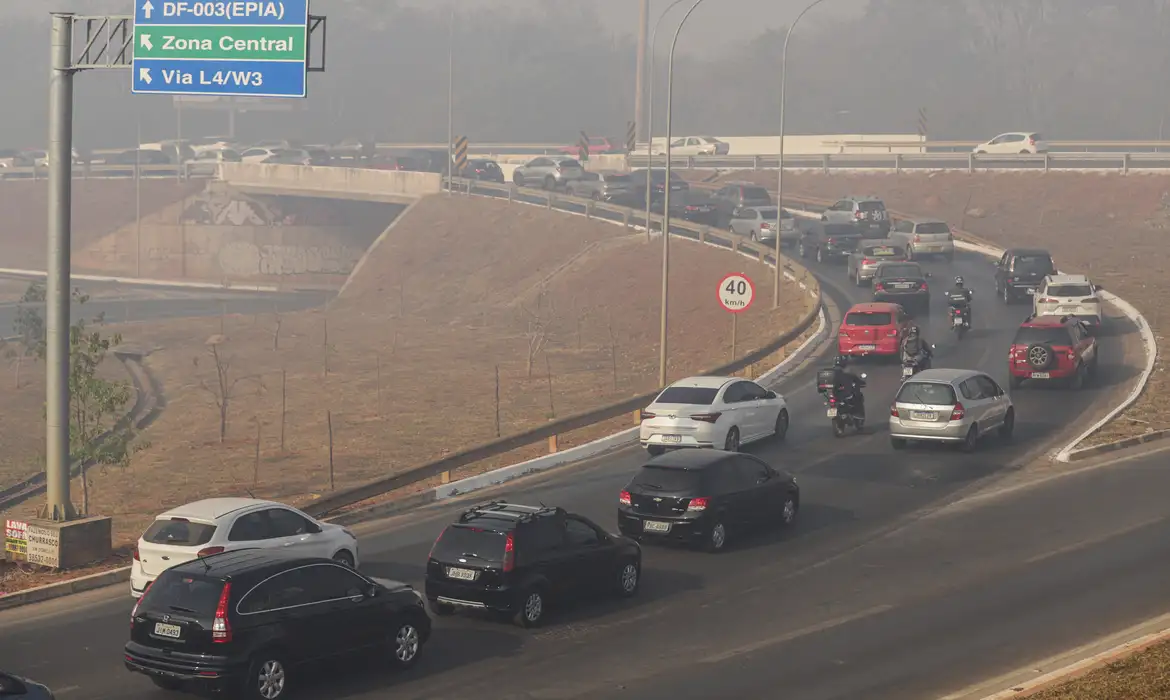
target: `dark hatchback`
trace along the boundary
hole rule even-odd
[[[800,506],[800,490],[792,475],[775,469],[753,455],[715,450],[678,450],[655,457],[642,466],[619,496],[618,521],[620,531],[626,536],[644,541],[651,540],[670,541],[702,546],[708,551],[715,552],[724,549],[730,538],[749,534],[771,525],[788,526],[794,521]]]
[[[520,626],[535,627],[542,623],[550,606],[561,605],[604,593],[632,597],[639,589],[642,557],[640,545],[628,538],[609,534],[588,519],[556,507],[494,502],[470,508],[440,534],[427,560],[426,595],[435,614],[448,615],[459,609],[488,611],[507,614]]]
[[[672,195],[670,216],[673,218],[704,225],[715,225],[716,215],[715,204],[708,198],[690,191]],[[664,198],[652,200],[651,213],[662,215],[664,207]]]
[[[268,550],[247,549],[203,557],[166,570],[150,585],[131,613],[130,640],[124,648],[124,663],[130,671],[146,674],[158,686],[167,690],[226,691],[240,697],[273,700],[287,696],[299,679],[298,671],[310,664],[369,653],[379,667],[408,668],[415,663],[432,630],[421,594],[405,584],[367,577],[327,559],[289,556]]]
[[[666,169],[652,168],[650,172],[650,179],[651,201],[656,201],[664,197],[666,188]],[[632,193],[636,201],[645,202],[647,189],[646,185],[647,169],[639,169],[631,172],[630,177],[633,184]],[[682,192],[689,192],[691,184],[676,173],[672,171],[670,186],[672,195]]]
[[[873,277],[872,284],[873,301],[878,302],[887,302],[900,304],[904,308],[916,308],[922,311],[930,311],[930,292],[928,283],[929,273],[923,271],[918,263],[911,262],[885,262],[878,265]]]
[[[473,159],[467,161],[466,165],[460,172],[460,176],[469,179],[490,182],[505,183],[505,177],[502,170],[496,161],[488,159]]]
[[[1006,251],[995,264],[996,292],[1006,305],[1026,297],[1033,296],[1046,276],[1057,274],[1057,270],[1050,253],[1045,249],[1023,248],[1013,248]]]

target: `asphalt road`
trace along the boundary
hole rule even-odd
[[[787,442],[748,449],[797,474],[804,493],[799,524],[787,534],[763,534],[717,556],[675,549],[647,548],[641,597],[565,611],[536,633],[474,618],[442,619],[421,666],[405,677],[346,673],[344,683],[311,687],[303,698],[394,698],[575,698],[776,697],[778,688],[797,700],[926,697],[1003,671],[1141,615],[1162,601],[1157,553],[1168,546],[1152,524],[1100,540],[1101,535],[1162,512],[1163,471],[1143,464],[1109,474],[1108,489],[1092,474],[950,514],[936,510],[1026,461],[1025,455],[1069,426],[1135,372],[1119,366],[1120,340],[1106,336],[1100,383],[1080,392],[1048,387],[1015,391],[1018,419],[1014,443],[989,442],[971,456],[932,446],[892,453],[881,416],[900,381],[899,366],[871,364],[867,399],[873,424],[868,434],[833,438],[807,373],[799,373],[783,386],[794,418]],[[131,601],[122,587],[0,614],[0,659],[6,668],[50,683],[67,700],[164,698],[146,679],[127,674],[119,663]],[[1007,344],[1026,307],[1006,308],[991,299],[990,263],[962,255],[952,264],[927,265],[938,281],[961,273],[977,291],[976,327],[960,345],[927,322],[926,335],[937,343],[936,366],[980,367],[1004,381]],[[633,448],[500,489],[515,500],[561,504],[613,528],[616,494],[644,456]],[[362,538],[363,571],[419,584],[429,546],[458,506],[449,504],[374,525]],[[1130,580],[1105,575],[1127,564],[1136,571],[1146,560],[1149,543],[1156,563]],[[844,288],[852,300],[863,299],[860,289]],[[825,272],[843,281],[843,268]],[[1029,624],[1059,622],[1054,630]]]

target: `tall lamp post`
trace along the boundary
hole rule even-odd
[[[662,235],[663,242],[662,271],[662,290],[660,332],[659,375],[659,385],[665,388],[667,381],[667,352],[669,265],[669,241],[671,174],[671,149],[673,102],[673,69],[675,52],[681,30],[693,12],[705,0],[695,0],[681,20],[672,40],[668,64],[666,139],[666,156]]]
[[[685,0],[674,0],[669,6],[665,8],[658,18],[651,33],[648,54],[649,69],[648,73],[647,118],[647,157],[646,180],[645,217],[647,233],[649,237],[652,194],[652,162],[653,152],[652,148],[653,134],[653,97],[655,70],[654,66],[655,58],[655,39],[657,31],[666,16],[673,8]]]
[[[789,41],[796,26],[804,15],[825,0],[812,0],[796,17],[788,27],[782,49],[782,55],[780,89],[780,117],[779,126],[780,138],[778,172],[777,205],[779,211],[783,211],[783,197],[785,122],[787,60]],[[774,308],[778,307],[780,303],[780,281],[782,273],[780,267],[781,236],[777,234],[775,243]]]
[[[453,160],[453,85],[454,63],[454,47],[455,7],[453,3],[450,9],[448,33],[449,43],[448,70],[448,91],[447,100],[448,104],[447,125],[447,194],[451,195],[453,178],[455,176]]]

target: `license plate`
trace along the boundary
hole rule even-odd
[[[661,440],[665,443],[681,443],[681,435],[663,435]]]
[[[933,412],[910,411],[911,420],[924,421],[933,421],[937,419],[937,414]]]
[[[1034,372],[1030,375],[1032,379],[1046,379],[1050,378],[1050,373],[1046,372]]]
[[[1025,290],[1026,294],[1035,296],[1034,295],[1036,294],[1036,290],[1032,288],[1028,288]]]
[[[837,409],[835,408],[830,408],[826,410],[826,413],[827,417],[834,418],[837,416]]]
[[[900,283],[893,285],[896,289],[907,290],[911,288],[911,284],[907,283]]]
[[[868,345],[860,345],[856,346],[856,349],[866,351],[871,351],[876,349],[875,345],[870,344]]]
[[[909,366],[904,366],[902,372],[902,377],[911,377],[914,373],[914,368]]]
[[[669,532],[671,528],[671,523],[655,521],[644,521],[643,528],[644,526],[644,531],[651,532]]]
[[[477,576],[477,571],[453,567],[447,567],[447,576],[452,579],[468,581],[474,581]]]
[[[1072,306],[1062,306],[1058,307],[1059,311],[1067,313],[1072,313],[1076,311],[1078,307],[1074,305]]]
[[[177,639],[181,637],[181,629],[180,625],[161,623],[156,623],[154,629],[154,635]]]
[[[963,325],[963,319],[959,316],[955,316],[953,319],[953,326],[959,326]]]

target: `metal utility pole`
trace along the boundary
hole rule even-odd
[[[635,88],[635,111],[634,120],[638,134],[640,138],[649,133],[644,121],[646,115],[644,99],[646,90],[644,85],[647,78],[646,66],[647,62],[647,47],[648,27],[650,8],[650,0],[641,0],[639,19]],[[648,80],[652,81],[654,76],[650,75]]]
[[[452,190],[452,179],[455,175],[452,150],[454,138],[453,131],[453,88],[455,7],[453,3],[450,8],[449,23],[448,89],[447,142],[447,170],[448,174],[447,191],[450,196]]]
[[[779,215],[783,208],[783,179],[784,175],[786,83],[789,41],[796,26],[805,14],[824,0],[814,0],[800,12],[788,27],[783,45],[782,52],[780,91],[780,118],[779,125],[780,139],[778,169],[777,206]],[[780,263],[781,236],[777,234],[775,247],[774,294],[773,308],[778,308],[780,303],[780,281],[782,273]]]
[[[653,150],[652,146],[653,136],[653,104],[655,69],[656,34],[658,30],[669,11],[685,0],[674,0],[659,16],[652,30],[649,44],[648,63],[648,87],[646,139],[647,149],[645,217],[647,238],[650,234],[650,225],[652,193]]]
[[[671,177],[671,148],[673,104],[673,71],[675,52],[680,33],[687,20],[693,12],[705,0],[695,0],[680,22],[674,36],[669,54],[668,65],[666,138],[666,157],[662,235],[663,241],[662,274],[662,291],[660,329],[659,384],[663,388],[667,385],[668,327],[669,256],[669,237]]]
[[[46,518],[57,521],[69,520],[76,516],[70,496],[69,401],[71,203],[73,87],[74,69],[72,65],[72,13],[54,13],[52,17],[48,152],[48,206],[46,312],[46,479],[47,488]]]

